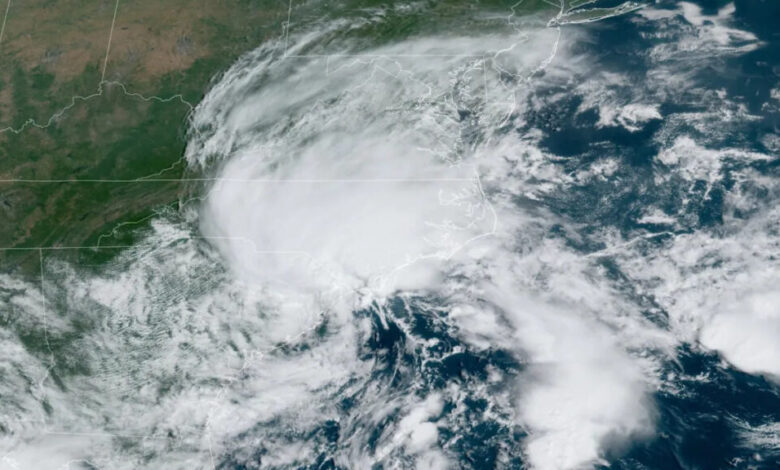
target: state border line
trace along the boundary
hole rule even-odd
[[[9,14],[12,1],[13,0],[8,0],[3,19],[2,24],[2,26],[0,26],[0,46],[2,45],[2,41],[4,37],[4,33],[6,28],[6,25]]]
[[[390,184],[397,183],[424,183],[447,182],[473,182],[476,178],[380,178],[358,179],[281,179],[259,178],[151,178],[141,177],[136,179],[0,179],[0,184],[89,184],[125,184],[148,183],[165,183],[178,182],[182,183],[193,182],[197,183],[218,182],[255,183],[280,184],[341,184],[386,183]]]
[[[342,54],[336,53],[334,54],[292,54],[284,55],[281,60],[292,58],[322,58],[345,57],[354,57],[359,58],[363,57],[370,58],[394,58],[435,57],[464,58],[475,58],[480,59],[484,57],[484,54],[476,55],[478,54]]]
[[[195,178],[150,178],[146,179],[118,180],[31,180],[18,179],[12,180],[0,180],[0,183],[95,183],[99,184],[108,183],[127,184],[147,182],[153,183],[182,182],[205,182],[228,181],[268,183],[361,183],[370,182],[383,183],[445,181],[475,181],[471,178],[421,179],[410,180],[406,179],[337,180],[280,180],[258,179]],[[0,248],[0,251],[38,250],[41,263],[41,288],[44,305],[44,322],[46,317],[43,265],[43,251],[83,249],[124,249],[138,247],[138,245],[99,245],[96,246],[48,247],[8,249]],[[112,436],[124,436],[145,439],[159,438],[152,433],[143,434],[94,433],[44,430],[44,433],[55,435]],[[421,54],[423,55],[399,55],[390,57],[450,57],[482,59],[482,66],[485,83],[485,91],[487,95],[487,56]],[[101,94],[108,62],[114,25],[120,0],[116,0],[115,9],[98,93]],[[211,423],[213,414],[209,413],[204,433],[208,441],[208,452],[211,458],[212,467],[216,468],[212,446],[212,434]],[[251,351],[249,358],[238,371],[242,372],[250,361],[260,360],[267,354],[281,347],[280,345],[265,351]],[[389,56],[365,55],[341,55],[336,54],[327,56],[307,55],[292,55],[288,57],[329,57],[360,57],[373,58]],[[287,22],[285,24],[285,53],[287,49],[293,0],[290,0]],[[237,380],[238,372],[219,388],[221,389],[213,401],[221,400],[231,381]],[[301,337],[316,328],[319,323],[300,333],[296,337]],[[186,237],[190,240],[205,239],[209,237]],[[557,40],[552,55],[553,58],[557,50]],[[267,252],[283,254],[291,252]],[[561,10],[563,10],[563,0],[561,0]],[[495,220],[492,232],[495,233]],[[9,8],[11,0],[7,0]],[[47,328],[44,323],[45,333]],[[260,359],[255,359],[255,354]]]
[[[116,0],[114,12],[109,34],[109,36],[106,48],[106,53],[104,58],[101,76],[101,84],[104,82],[109,58],[112,41],[119,7],[120,0]]]

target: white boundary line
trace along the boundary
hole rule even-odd
[[[184,99],[182,95],[178,94],[165,98],[154,96],[147,97],[138,93],[127,91],[127,87],[123,83],[116,81],[103,81],[99,83],[97,92],[84,96],[78,95],[71,97],[71,103],[52,114],[44,124],[39,123],[34,119],[30,118],[17,128],[10,127],[0,128],[0,134],[8,132],[15,134],[19,134],[29,127],[34,127],[40,129],[46,129],[51,126],[68,111],[76,106],[77,102],[82,101],[88,101],[103,95],[105,85],[112,86],[116,86],[122,89],[123,93],[128,96],[140,99],[143,101],[156,101],[162,103],[178,100],[189,108],[190,114],[195,107],[190,103]]]
[[[149,179],[115,180],[34,180],[14,179],[0,180],[0,183],[96,183],[193,182],[208,182],[225,181],[280,184],[285,183],[391,183],[418,183],[450,181],[455,182],[465,182],[474,181],[474,178],[407,179],[335,179],[323,180],[319,179],[301,180],[241,179],[214,178],[172,179],[163,178]],[[120,249],[131,248],[137,245],[109,245],[105,246],[51,247],[27,248],[0,248],[0,251],[22,251],[38,250],[41,268],[41,289],[43,301],[44,336],[48,347],[48,339],[46,323],[46,308],[43,251],[51,251],[81,249]],[[291,18],[292,0],[290,0],[287,21],[284,26],[285,36],[285,57],[326,57],[329,61],[331,56],[379,58],[389,56],[364,54],[346,55],[296,55],[286,56]],[[97,96],[102,95],[110,49],[120,0],[116,0],[114,13],[103,65],[101,80]],[[465,58],[474,57],[482,60],[483,76],[487,93],[487,56],[420,54],[422,55],[399,55],[391,57],[454,57]],[[208,450],[212,466],[215,467],[211,427],[212,416],[210,413],[207,423],[205,433],[208,443]],[[43,431],[48,434],[65,435],[113,436],[122,436],[118,434],[57,431]],[[241,371],[252,361],[262,360],[265,355],[271,353],[280,346],[276,346],[267,351],[255,351],[242,367]],[[497,220],[494,213],[494,223],[491,231],[466,242],[466,244],[495,232]],[[255,246],[255,253],[282,254],[309,254],[296,252],[258,251]],[[229,384],[225,384],[215,399],[221,400]],[[319,326],[318,323],[295,337],[302,337]],[[163,101],[170,101],[177,97],[189,105],[180,95],[164,100],[158,97],[148,98]],[[69,108],[65,108],[49,120],[49,125]],[[132,435],[128,434],[124,436],[142,438],[154,438],[154,435]],[[238,381],[237,374],[227,380],[230,382]],[[557,40],[550,59],[556,55]],[[125,94],[130,95],[121,83]],[[75,97],[71,106],[76,104]],[[194,239],[207,237],[190,237]],[[481,182],[477,179],[481,190]],[[288,338],[288,342],[295,338]],[[141,95],[136,95],[144,99]]]
[[[10,9],[12,1],[13,0],[8,0],[2,24],[2,26],[0,26],[0,46],[2,45],[2,41],[3,39],[6,26],[6,24]]]
[[[145,178],[141,177],[136,179],[49,179],[0,179],[0,184],[60,184],[71,183],[94,184],[123,184],[146,183],[193,182],[223,182],[281,184],[340,184],[385,183],[391,184],[398,183],[422,183],[445,182],[472,182],[475,178],[384,178],[362,179],[279,179],[259,178],[255,179],[229,178]]]
[[[114,12],[110,30],[109,35],[102,71],[100,83],[102,84],[104,81],[107,68],[114,30],[119,6],[120,0],[116,0]]]

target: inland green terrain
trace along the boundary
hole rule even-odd
[[[480,28],[496,24],[495,18],[519,19],[524,14],[542,12],[549,18],[560,10],[542,0],[426,1],[417,3],[352,0],[325,3],[282,0],[222,0],[216,1],[158,0],[0,0],[0,95],[0,272],[41,284],[45,309],[69,326],[65,331],[52,332],[42,323],[9,310],[0,311],[0,326],[15,331],[26,350],[50,364],[49,375],[62,388],[61,377],[88,374],[82,341],[97,325],[81,315],[69,316],[57,293],[57,278],[51,262],[63,259],[77,264],[81,270],[100,269],[125,248],[141,240],[151,220],[160,212],[176,213],[193,189],[185,180],[198,175],[187,169],[184,159],[191,114],[213,82],[241,56],[267,41],[281,41],[313,24],[381,11],[385,21],[366,23],[349,31],[357,50],[423,34],[457,34],[458,27]],[[2,287],[0,297],[12,295],[15,289]],[[328,51],[328,43],[317,46],[318,52]]]
[[[281,0],[160,1],[144,0],[34,0],[22,2],[11,0],[1,4],[3,27],[0,33],[0,245],[0,265],[3,272],[37,270],[42,249],[63,254],[74,247],[119,246],[133,243],[133,234],[156,210],[177,204],[182,193],[183,160],[189,116],[213,80],[242,54],[269,40],[280,39],[309,23],[358,14],[374,9],[398,21],[386,21],[354,31],[356,39],[376,44],[422,33],[447,32],[449,25],[477,23],[488,12],[513,17],[541,10],[558,13],[554,3],[540,0],[432,1],[415,3],[370,1],[308,2]],[[409,16],[408,5],[418,13]]]
[[[95,245],[99,237],[123,222],[141,220],[159,207],[176,201],[184,168],[181,164],[189,113],[207,88],[211,79],[240,55],[268,38],[279,37],[290,6],[286,0],[253,1],[230,0],[217,2],[80,0],[11,2],[6,5],[5,24],[0,41],[0,214],[0,248],[6,250],[2,258],[5,271],[33,266],[39,257],[36,249]],[[155,181],[140,183],[135,181],[152,175]]]

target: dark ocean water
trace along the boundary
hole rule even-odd
[[[620,162],[612,177],[556,191],[537,203],[579,228],[576,238],[554,229],[548,236],[567,239],[568,245],[586,255],[603,247],[597,237],[608,226],[629,237],[640,232],[662,234],[653,243],[659,244],[677,235],[707,231],[718,232],[724,221],[724,195],[735,188],[730,172],[750,167],[767,178],[780,178],[780,160],[728,162],[722,176],[708,189],[705,181],[661,183],[654,181],[656,155],[677,135],[695,136],[698,143],[710,149],[734,148],[776,156],[780,148],[765,136],[777,135],[780,128],[780,106],[767,106],[780,80],[780,1],[737,0],[732,26],[755,34],[763,44],[755,50],[736,55],[696,54],[669,58],[663,65],[684,75],[698,89],[720,90],[757,118],[735,122],[699,122],[689,116],[710,111],[718,103],[701,101],[701,94],[688,94],[685,89],[653,94],[663,118],[651,119],[636,131],[618,126],[598,126],[599,114],[596,109],[582,109],[584,98],[571,83],[551,83],[536,90],[533,99],[557,98],[526,112],[523,125],[504,130],[521,134],[537,129],[542,131],[541,145],[546,152],[560,157],[557,164],[572,173],[607,154]],[[461,339],[447,320],[447,308],[430,309],[437,299],[397,299],[384,314],[373,308],[355,313],[356,317],[370,319],[373,333],[360,345],[360,359],[374,364],[366,387],[379,387],[389,395],[414,393],[424,396],[454,384],[470,391],[460,405],[446,401],[438,418],[452,424],[450,428],[440,428],[439,445],[459,459],[458,468],[526,468],[521,452],[527,432],[509,419],[495,419],[495,415],[512,413],[486,399],[480,384],[488,384],[489,369],[499,370],[509,377],[520,377],[526,366],[510,351],[500,349],[476,350]],[[674,386],[654,393],[656,431],[652,436],[619,443],[605,453],[606,462],[598,468],[671,470],[675,469],[780,468],[780,436],[774,435],[774,446],[755,446],[741,436],[742,429],[780,422],[780,386],[763,376],[744,373],[725,363],[719,355],[696,344],[683,344],[663,367]],[[636,89],[625,90],[627,102],[643,94],[653,72],[657,65],[648,52],[658,43],[656,22],[638,21],[634,13],[592,23],[566,26],[584,33],[587,40],[573,46],[574,53],[596,59],[587,70],[625,74]],[[320,457],[305,468],[340,468],[333,457],[342,443],[368,432],[360,420],[347,427],[329,420],[305,438],[318,442]],[[631,298],[634,280],[607,256],[600,261],[612,280]],[[648,205],[660,207],[670,214],[683,212],[673,230],[666,224],[640,221],[640,215]],[[333,394],[338,413],[347,418],[367,390],[359,389],[348,395]],[[667,314],[650,299],[635,297],[633,301],[646,305],[648,318],[659,326],[667,325]],[[233,457],[223,461],[220,469],[250,469],[263,459],[263,451],[255,449],[250,458],[238,463]],[[730,3],[725,1],[697,1],[703,14],[713,16]],[[365,443],[373,452],[377,438],[394,419],[376,423]],[[674,11],[679,2],[654,2],[655,9]],[[731,217],[749,219],[751,211],[732,210]],[[776,194],[766,193],[765,205],[777,204]],[[677,115],[682,121],[670,126]],[[665,128],[669,136],[658,135]],[[434,339],[433,346],[422,345]]]
[[[160,213],[137,245],[107,266],[88,270],[55,258],[41,260],[42,280],[34,285],[10,279],[0,305],[39,316],[45,342],[77,337],[63,363],[28,356],[13,336],[0,338],[16,358],[2,372],[7,423],[0,424],[12,462],[52,462],[40,468],[127,469],[534,469],[545,470],[595,468],[665,470],[780,469],[780,99],[780,1],[647,1],[639,8],[590,22],[572,23],[552,9],[522,17],[506,2],[341,3],[296,5],[281,40],[263,42],[216,79],[192,117],[186,163],[213,184],[172,213]],[[615,7],[620,0],[587,3],[584,8]]]
[[[510,2],[345,2],[294,2],[280,39],[264,41],[216,79],[191,117],[185,160],[206,186],[190,186],[178,210],[160,211],[138,234],[138,242],[106,265],[90,266],[41,252],[41,279],[1,278],[0,309],[18,321],[0,337],[6,360],[0,369],[0,470],[385,469],[637,469],[660,470],[780,469],[780,0],[696,1],[647,0],[638,8],[578,24],[560,10]],[[585,3],[584,8],[620,6],[620,0]]]

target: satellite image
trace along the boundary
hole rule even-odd
[[[501,469],[575,470],[592,469],[643,470],[780,469],[780,0],[0,0],[0,470]]]

